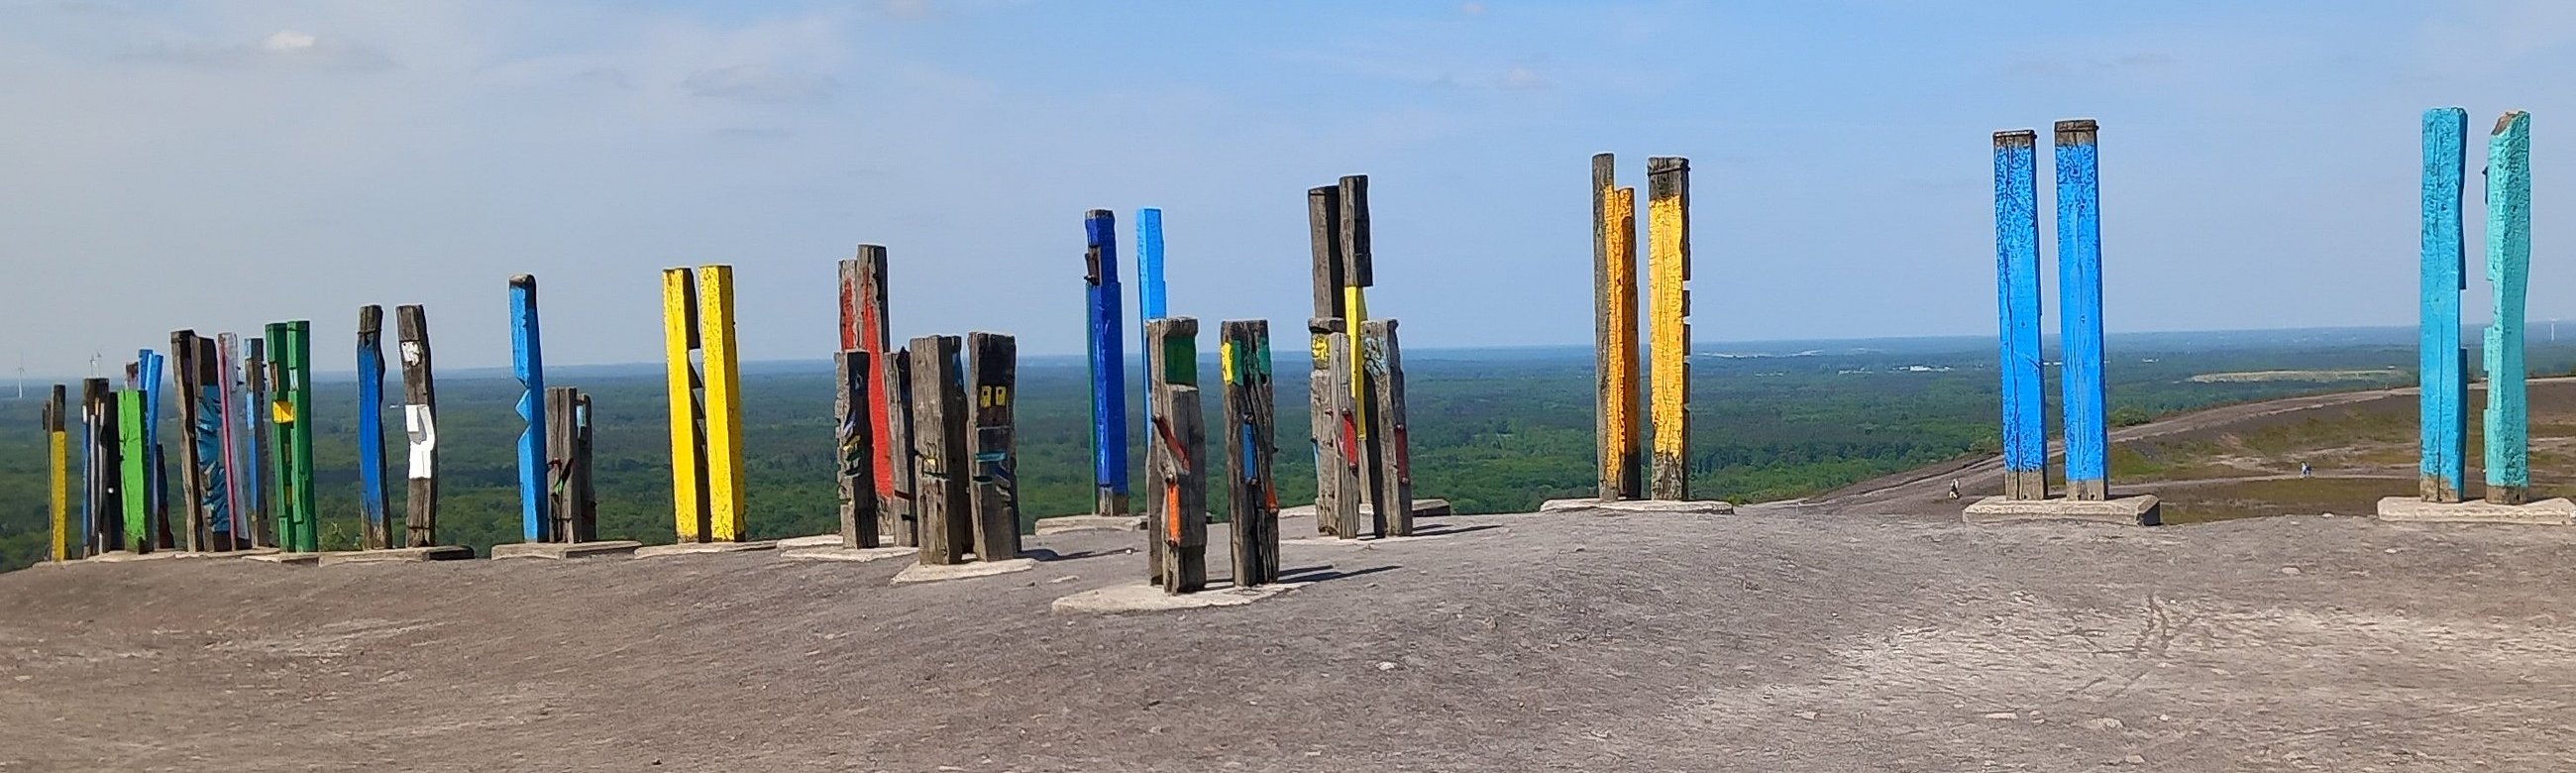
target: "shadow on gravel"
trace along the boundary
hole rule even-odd
[[[1028,548],[1022,550],[1018,557],[1032,559],[1042,562],[1071,561],[1107,555],[1100,551],[1082,551],[1071,553],[1058,553],[1052,550],[1043,548]]]
[[[1503,524],[1485,524],[1473,526],[1449,526],[1445,525],[1427,528],[1417,528],[1410,536],[1425,537],[1451,536],[1487,530],[1502,528]]]
[[[1279,581],[1287,583],[1307,583],[1328,581],[1363,576],[1398,569],[1397,565],[1385,565],[1350,571],[1335,571],[1332,564],[1283,570]]]

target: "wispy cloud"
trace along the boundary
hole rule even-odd
[[[761,65],[738,65],[694,72],[684,79],[682,86],[694,96],[767,104],[817,103],[830,100],[838,90],[838,80],[821,73],[782,71]]]
[[[281,29],[255,42],[221,43],[206,42],[166,43],[133,52],[126,58],[141,61],[220,69],[233,69],[257,67],[295,67],[347,71],[371,71],[395,68],[393,59],[373,47],[293,29]]]

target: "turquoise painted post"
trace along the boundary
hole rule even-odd
[[[509,279],[513,352],[513,372],[524,388],[516,409],[525,423],[518,445],[518,465],[524,540],[531,543],[550,541],[551,519],[546,511],[546,435],[545,394],[535,278],[524,274]]]
[[[384,366],[381,347],[381,306],[369,305],[360,309],[356,355],[358,368],[358,398],[357,433],[360,486],[360,508],[364,523],[364,547],[368,549],[390,548],[385,516],[386,504],[382,423]]]
[[[2102,306],[2103,290],[2100,249],[2096,122],[2086,119],[2058,121],[2055,125],[2055,150],[2061,343],[2061,384],[2067,491],[2072,500],[2099,501],[2107,498],[2106,468],[2107,438]]]
[[[167,487],[162,453],[157,434],[158,422],[163,393],[164,356],[150,349],[140,349],[138,355],[138,376],[137,387],[142,394],[142,439],[145,499],[147,511],[152,519],[151,538],[158,539],[167,531]],[[155,547],[175,547],[177,543],[173,543]]]
[[[2525,305],[2530,257],[2530,202],[2529,121],[2527,113],[2511,110],[2499,118],[2489,139],[2486,195],[2487,217],[2485,232],[2487,276],[2493,290],[2493,320],[2485,330],[2484,353],[2488,385],[2484,432],[2486,500],[2494,504],[2519,505],[2527,501],[2529,487],[2524,352]]]
[[[1167,316],[1164,274],[1164,246],[1161,211],[1157,208],[1142,208],[1137,213],[1137,247],[1140,331],[1144,329],[1144,323]],[[1160,352],[1147,345],[1142,353],[1147,375],[1141,382],[1139,404],[1144,426],[1151,427],[1153,418],[1153,374],[1160,373]]]
[[[2427,110],[2422,115],[2423,154],[2420,271],[2419,375],[2420,379],[2420,499],[2429,502],[2460,502],[2464,479],[2466,418],[2465,354],[2461,342],[2461,294],[2465,290],[2462,206],[2464,179],[2466,110],[2453,107]]]
[[[1127,428],[1120,287],[1115,242],[1114,214],[1106,210],[1091,210],[1086,214],[1088,305],[1087,336],[1091,391],[1092,446],[1096,495],[1095,515],[1120,516],[1127,514],[1128,488]]]
[[[2002,402],[2001,441],[2005,467],[2005,497],[2014,500],[2046,499],[2046,441],[2041,344],[2042,303],[2039,271],[2035,131],[2024,129],[1998,132],[1993,135],[1996,245],[2000,342],[1999,363]]]

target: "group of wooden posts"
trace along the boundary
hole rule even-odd
[[[2462,342],[2461,295],[2466,285],[2463,204],[2468,117],[2464,108],[2429,109],[2422,114],[2422,207],[2420,257],[2420,502],[2444,504],[2463,501],[2467,447],[2468,356]],[[2493,321],[2485,328],[2481,346],[2488,393],[2482,423],[2484,503],[2518,507],[2530,502],[2529,436],[2524,348],[2531,237],[2530,118],[2524,111],[2508,111],[2497,119],[2488,138],[2485,159],[2484,265],[2491,292]]]
[[[1374,285],[1368,178],[1355,174],[1307,191],[1313,288],[1312,315],[1308,321],[1312,367],[1309,384],[1311,436],[1317,472],[1316,523],[1318,533],[1345,539],[1410,536],[1414,531],[1407,418],[1397,319],[1369,319],[1364,290]]]
[[[1615,155],[1601,152],[1592,159],[1598,392],[1599,500],[1607,502],[1646,498],[1680,501],[1691,499],[1689,457],[1689,387],[1690,307],[1689,164],[1684,157],[1655,157],[1648,159],[1647,274],[1645,402],[1652,431],[1652,453],[1643,452],[1641,441],[1649,424],[1640,421],[1639,304],[1634,189],[1617,186]]]
[[[2060,381],[2066,499],[2080,503],[2108,500],[2103,286],[2096,121],[2084,119],[2058,121],[2053,128],[2060,344]],[[1993,136],[2002,446],[2005,500],[2034,502],[2048,499],[2039,240],[2037,201],[2037,135],[2034,129],[1996,131]]]
[[[307,552],[319,550],[313,467],[309,321],[269,323],[264,336],[243,341],[229,332],[210,338],[185,330],[173,332],[168,356],[145,348],[128,366],[121,390],[105,377],[84,380],[75,442],[66,385],[55,385],[41,417],[49,437],[51,558],[61,561],[116,552],[282,550]],[[361,497],[365,528],[359,539],[366,549],[436,544],[435,420],[426,319],[419,306],[397,308],[411,480],[406,526],[399,540],[387,530],[380,419],[374,410],[359,415]],[[384,373],[380,339],[382,308],[370,305],[360,310],[357,340],[361,400],[368,405],[380,404]],[[179,490],[172,492],[160,424],[164,398],[177,407]],[[73,449],[80,455],[78,519],[69,496]],[[178,394],[165,395],[165,369],[175,378]],[[173,496],[180,518],[173,524]]]

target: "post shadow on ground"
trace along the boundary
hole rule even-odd
[[[1336,570],[1332,564],[1285,569],[1281,573],[1280,582],[1286,584],[1309,584],[1357,577],[1395,570],[1402,567],[1393,564],[1377,566],[1347,571]]]

